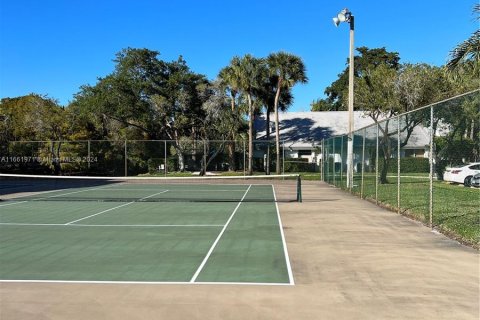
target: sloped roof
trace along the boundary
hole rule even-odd
[[[313,143],[335,136],[344,135],[348,133],[348,111],[330,111],[326,112],[279,112],[280,130],[280,140],[292,146],[300,148],[305,147],[311,147]],[[417,126],[405,147],[423,147],[428,144],[428,133],[426,129],[421,126]],[[354,129],[357,130],[368,126],[374,124],[374,121],[362,111],[354,111]],[[260,115],[256,120],[254,126],[256,133],[256,139],[261,140],[266,139],[266,135],[265,126],[266,122],[265,115]],[[274,115],[273,112],[270,116],[271,140],[275,137]],[[372,132],[367,132],[367,138],[374,138],[376,130],[371,130]]]

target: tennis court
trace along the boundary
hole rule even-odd
[[[0,225],[0,281],[124,282],[181,283],[231,283],[292,285],[293,279],[278,209],[277,201],[296,201],[296,183],[284,178],[258,179],[229,179],[165,180],[139,179],[133,180],[93,179],[88,180],[66,179],[44,179],[41,183],[36,179],[12,179],[4,174],[1,178]]]

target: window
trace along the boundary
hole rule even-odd
[[[312,152],[311,150],[298,150],[298,156],[311,156]]]
[[[422,149],[406,149],[404,150],[405,154],[405,157],[424,157],[424,155],[425,151]]]

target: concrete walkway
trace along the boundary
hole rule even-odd
[[[140,285],[0,283],[0,319],[205,319],[213,320],[244,319],[335,319],[479,319],[479,255],[476,250],[463,246],[415,222],[319,182],[307,183],[303,186],[304,202],[279,204],[296,286],[204,285]]]

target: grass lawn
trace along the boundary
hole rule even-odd
[[[433,223],[435,227],[464,242],[466,242],[478,248],[480,237],[480,189],[470,188],[466,188],[462,185],[455,185],[440,181],[434,181],[433,186]],[[400,211],[404,214],[411,216],[418,220],[429,223],[429,184],[428,175],[403,173],[401,176],[400,193]],[[378,201],[382,204],[394,210],[398,209],[398,187],[396,175],[390,175],[388,179],[389,183],[378,185]],[[375,199],[375,176],[364,176],[363,193],[363,198]],[[354,192],[360,195],[361,189],[361,177],[356,176]],[[343,184],[343,180],[339,180],[339,183]]]

